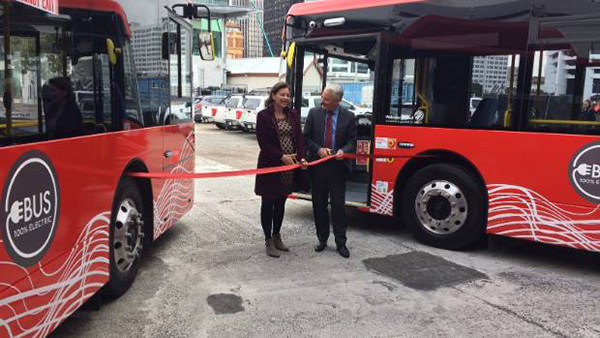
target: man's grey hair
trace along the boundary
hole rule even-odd
[[[337,99],[341,101],[344,95],[344,91],[341,85],[340,85],[336,83],[329,83],[324,90],[325,91],[330,90],[335,95]]]

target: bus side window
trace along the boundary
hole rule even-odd
[[[527,130],[558,133],[585,134],[600,135],[600,52],[595,49],[595,43],[591,41],[586,43],[584,39],[577,36],[579,31],[568,31],[564,37],[557,39],[555,46],[550,43],[537,47],[533,65],[531,93],[529,97],[527,114],[524,118]],[[550,27],[540,27],[540,38],[544,38],[545,32],[552,31]],[[583,26],[581,32],[585,32],[597,30],[595,26],[587,27]]]
[[[124,63],[125,87],[125,113],[126,123],[129,123],[129,127],[144,127],[144,121],[140,105],[139,87],[136,75],[133,58],[133,51],[130,44],[126,43],[124,47],[124,53],[123,57]]]
[[[171,19],[169,22],[169,34],[165,35],[169,38],[169,60],[170,82],[171,83],[170,94],[171,101],[169,110],[164,119],[164,124],[189,123],[192,118],[192,102],[191,55],[192,51],[191,38],[191,32],[179,23]],[[173,42],[175,48],[171,47]]]

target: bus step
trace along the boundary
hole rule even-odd
[[[301,200],[312,201],[312,197],[311,194],[307,193],[294,193],[289,196],[289,198],[294,199]],[[347,200],[345,204],[347,205],[345,206],[357,208],[362,210],[367,209],[369,209],[369,205],[365,203],[350,201]]]

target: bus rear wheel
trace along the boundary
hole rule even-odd
[[[484,238],[487,213],[487,196],[480,181],[464,167],[453,164],[442,163],[430,165],[416,172],[409,180],[403,192],[402,199],[402,211],[405,223],[409,226],[416,239],[425,244],[446,249],[462,249],[470,247],[478,243]]]
[[[105,293],[110,298],[116,298],[124,294],[130,287],[135,279],[144,249],[144,243],[147,215],[139,187],[135,180],[128,177],[122,178],[116,193],[115,200],[111,217],[111,222],[109,238],[109,256],[110,264],[109,281],[105,287]]]

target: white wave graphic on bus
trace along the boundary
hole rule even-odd
[[[488,233],[530,240],[545,243],[592,251],[600,251],[600,232],[597,228],[600,223],[600,205],[583,212],[582,207],[570,206],[560,206],[550,201],[539,193],[523,187],[508,185],[489,185],[489,204]],[[572,211],[577,209],[581,211]]]

